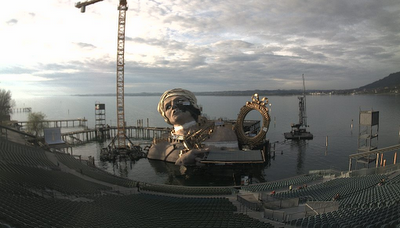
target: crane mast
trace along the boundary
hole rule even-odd
[[[308,127],[307,123],[306,108],[306,98],[305,83],[304,74],[302,74],[303,86],[303,95],[298,97],[299,101],[299,122],[296,124],[292,124],[292,128],[291,132],[288,132],[284,133],[285,140],[286,139],[296,140],[313,139],[313,134],[309,133],[311,132],[306,131],[306,127]]]
[[[125,149],[127,145],[126,140],[127,138],[125,132],[125,123],[124,92],[124,63],[125,41],[125,35],[126,13],[127,9],[128,11],[127,0],[120,0],[118,8],[119,13],[118,22],[117,50],[117,72],[116,79],[117,115],[117,149]],[[74,7],[80,8],[82,13],[84,13],[87,6],[104,0],[90,0],[83,2],[77,2]]]
[[[118,132],[117,136],[118,148],[122,149],[126,148],[125,122],[124,105],[124,59],[125,39],[125,35],[126,13],[127,9],[128,9],[126,0],[120,0],[120,3],[118,7],[119,12],[118,23],[118,31],[117,54],[117,82],[116,80],[117,88],[116,92],[117,96],[117,126]]]
[[[302,74],[303,86],[303,92],[302,97],[298,97],[299,101],[299,122],[300,126],[302,126],[307,127],[307,123],[306,108],[306,100],[305,89],[305,85],[304,74]]]

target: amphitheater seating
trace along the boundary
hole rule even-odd
[[[44,150],[38,148],[20,144],[16,143],[0,138],[0,159],[8,163],[21,165],[33,167],[40,167],[50,169],[57,169],[56,165],[49,160],[47,158]]]
[[[236,208],[230,201],[225,198],[189,198],[142,194],[129,195],[125,196],[111,195],[107,195],[95,198],[90,202],[83,202],[60,199],[49,199],[34,195],[27,195],[11,194],[3,191],[0,195],[0,204],[5,206],[0,209],[0,221],[15,227],[241,227],[274,227],[270,224],[261,222],[239,213],[235,213]]]
[[[400,174],[398,174],[393,177],[386,180],[386,183],[400,183]]]
[[[370,175],[362,177],[340,178],[335,179],[316,185],[310,186],[306,188],[299,189],[295,189],[291,191],[281,192],[276,194],[275,198],[281,199],[292,198],[299,198],[300,202],[304,202],[308,200],[327,201],[331,200],[338,192],[342,199],[348,197],[349,197],[358,192],[372,187],[377,185],[382,178],[387,178],[383,175]]]
[[[136,181],[116,176],[109,173],[105,171],[92,167],[88,166],[84,164],[74,157],[68,154],[62,153],[55,153],[56,156],[59,161],[71,169],[75,170],[85,175],[97,180],[115,185],[126,187],[130,187],[131,188],[136,186]]]
[[[283,198],[298,197],[310,200],[329,200],[329,197],[338,192],[341,196],[338,201],[340,205],[339,210],[290,221],[290,225],[301,227],[390,227],[394,227],[400,224],[400,182],[397,181],[397,177],[386,181],[382,186],[379,183],[381,179],[387,179],[387,175],[379,175],[375,174],[361,177],[343,178],[336,179],[328,182],[310,187],[306,189],[278,194],[277,197]]]
[[[0,176],[0,181],[9,185],[19,185],[20,183],[24,183],[24,187],[32,191],[36,191],[40,194],[44,194],[53,196],[59,194],[78,197],[89,197],[98,195],[105,191],[109,191],[113,188],[102,185],[87,181],[68,173],[57,171],[52,171],[12,164],[3,164],[0,168],[1,175]]]
[[[356,207],[356,205],[363,208],[379,206],[385,205],[389,205],[400,201],[400,183],[387,183],[381,186],[376,185],[363,191],[357,192],[348,196],[344,197],[340,202],[343,207]]]
[[[175,194],[188,195],[232,195],[232,194],[237,192],[237,190],[231,187],[192,187],[182,186],[164,185],[160,185],[144,183],[143,185],[142,183],[141,189],[145,191],[149,191],[167,193]]]
[[[55,166],[43,155],[44,151],[29,147],[14,145],[2,140],[0,147],[0,227],[130,227],[268,227],[274,227],[270,224],[262,222],[240,213],[236,213],[237,209],[227,198],[220,197],[192,198],[164,196],[144,193],[129,195],[124,195],[109,191],[110,187],[84,180],[78,176],[63,172]],[[71,168],[77,170],[82,170],[82,174],[109,183],[115,183],[124,186],[132,186],[135,182],[118,178],[86,166],[71,156],[64,154],[56,154],[59,161]],[[217,188],[209,190],[205,188],[191,189],[182,188],[182,190],[191,193],[203,192],[207,194],[214,192],[232,193],[229,188]],[[28,160],[33,157],[33,161]],[[37,153],[33,155],[29,153]]]
[[[360,208],[343,208],[336,211],[321,214],[299,219],[288,222],[293,226],[304,227],[350,227],[348,228],[358,227],[362,228],[367,227],[394,227],[400,223],[400,204],[388,206],[364,209]]]
[[[275,181],[256,184],[254,184],[247,186],[242,187],[242,190],[254,192],[262,192],[276,190],[285,188],[287,189],[290,185],[297,186],[295,185],[300,185],[302,186],[309,183],[313,181],[319,180],[323,179],[321,175],[301,175],[303,176],[298,176],[282,180]]]
[[[227,198],[215,196],[229,195],[238,191],[234,188],[226,187],[193,187],[158,185],[142,182],[140,194],[124,195],[112,191],[108,186],[91,182],[72,174],[63,172],[49,160],[43,150],[10,142],[0,138],[0,227],[140,227],[273,227],[271,224],[259,221],[241,213],[237,213],[237,209]],[[392,228],[400,226],[400,175],[394,176],[373,174],[375,175],[340,178],[303,188],[280,192],[274,195],[277,199],[298,198],[303,200],[328,201],[338,192],[341,196],[338,200],[340,206],[338,210],[314,215],[304,218],[288,221],[288,225],[299,227],[349,227]],[[84,164],[68,154],[55,153],[58,160],[70,168],[96,180],[127,187],[136,187],[135,181],[117,177]],[[243,190],[257,192],[285,188],[289,185],[300,185],[321,179],[320,175],[306,175],[268,183],[246,186]],[[185,195],[200,195],[193,197],[149,194],[149,191]],[[386,179],[384,184],[378,185],[381,179]]]

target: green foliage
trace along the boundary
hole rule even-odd
[[[369,84],[364,86],[360,87],[360,89],[375,89],[386,88],[384,87],[390,88],[399,87],[400,85],[400,72],[396,72],[398,73],[393,73],[388,76],[387,76],[384,78]]]
[[[11,92],[3,89],[0,89],[0,121],[10,120],[9,119],[9,117],[12,113],[12,107],[14,106],[14,102],[12,99]]]
[[[43,129],[47,127],[48,124],[43,122],[45,120],[46,116],[46,115],[41,112],[31,112],[30,114],[29,112],[27,128],[28,132],[35,135],[36,137],[44,135],[43,134]]]

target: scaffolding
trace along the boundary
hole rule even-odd
[[[105,104],[99,103],[100,102],[96,102],[95,107],[95,129],[101,129],[105,127],[106,123],[106,115]]]
[[[360,110],[359,115],[359,126],[358,145],[357,154],[364,154],[366,156],[358,157],[356,161],[356,168],[358,163],[363,163],[368,165],[372,162],[377,161],[377,160],[373,153],[366,153],[368,152],[375,151],[378,147],[378,143],[379,121],[379,111],[364,111]]]
[[[379,111],[361,111],[360,109],[359,118],[359,125],[358,148],[358,152],[360,153],[374,150],[378,148],[378,144],[379,122]]]

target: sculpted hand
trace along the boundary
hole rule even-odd
[[[193,149],[183,154],[176,160],[175,165],[181,165],[185,166],[196,165],[202,165],[200,162],[204,156],[205,154],[209,152],[209,148],[204,148],[200,149]]]

